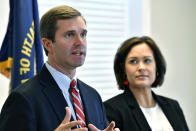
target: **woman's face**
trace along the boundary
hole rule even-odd
[[[127,76],[127,78],[129,82],[129,87],[131,88],[146,87],[150,88],[152,84],[155,80],[156,74],[156,63],[154,58],[153,53],[150,47],[145,43],[141,43],[133,47],[129,52],[125,60],[125,72]]]

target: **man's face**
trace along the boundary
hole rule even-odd
[[[71,70],[82,65],[83,65],[85,59],[86,53],[87,43],[86,36],[87,32],[86,25],[82,17],[79,16],[74,18],[68,19],[57,20],[57,30],[55,34],[55,41],[56,42],[52,43],[52,48],[50,53],[51,58],[53,59],[51,64],[54,65],[54,64],[61,68],[65,69],[69,69]]]

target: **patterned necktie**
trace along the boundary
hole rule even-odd
[[[71,93],[72,99],[73,97],[74,107],[75,111],[77,120],[81,120],[82,121],[82,125],[80,126],[85,127],[86,125],[84,112],[79,99],[79,95],[78,91],[74,88],[76,84],[76,81],[73,79],[70,85]]]

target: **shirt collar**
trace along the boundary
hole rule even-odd
[[[55,80],[60,89],[64,92],[64,91],[69,92],[70,84],[72,80],[66,75],[60,72],[54,68],[50,65],[49,65],[47,61],[46,64],[45,64],[47,68],[51,74],[52,76]],[[75,79],[76,81],[76,86],[77,84],[76,76],[75,76],[71,79]]]

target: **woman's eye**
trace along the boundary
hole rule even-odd
[[[138,63],[137,62],[137,60],[130,60],[129,63],[134,64]]]
[[[144,62],[147,63],[147,64],[152,62],[152,60],[150,59],[145,59]]]

